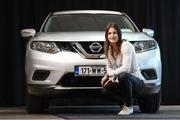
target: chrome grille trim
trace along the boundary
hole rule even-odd
[[[85,49],[84,50],[84,46],[83,48],[82,45],[78,42],[74,42],[73,48],[84,58],[89,59],[101,59],[105,58],[104,54],[91,54],[87,53]]]

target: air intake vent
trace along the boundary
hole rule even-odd
[[[45,80],[49,75],[50,73],[50,71],[44,70],[36,70],[33,75],[32,79],[34,80],[41,81]]]
[[[148,80],[152,80],[157,79],[157,75],[155,70],[153,69],[144,69],[146,70],[141,70],[142,75]]]

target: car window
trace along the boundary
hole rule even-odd
[[[122,15],[108,14],[62,14],[60,15],[54,15],[50,17],[44,25],[43,30],[45,32],[60,32],[58,31],[64,32],[81,31],[105,31],[106,25],[111,22],[114,22],[118,24],[118,25],[121,29],[125,29],[134,32],[138,31],[136,29],[126,16]]]

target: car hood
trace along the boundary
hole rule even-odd
[[[35,36],[33,40],[38,41],[104,41],[105,39],[105,32],[55,32],[51,33],[37,33]],[[132,33],[134,32],[125,32],[127,33],[122,33],[122,37],[123,39],[127,39],[129,41],[140,41],[153,40],[153,38],[144,33],[140,32]]]

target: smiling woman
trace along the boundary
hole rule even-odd
[[[119,39],[117,31],[113,28],[110,28],[107,34],[108,34],[108,38],[111,44],[116,43],[118,40]]]
[[[105,39],[106,37],[105,43],[105,47],[106,63],[107,71],[106,75],[102,78],[101,83],[103,87],[102,92],[103,95],[117,102],[120,106],[122,108],[118,114],[119,115],[129,115],[133,113],[133,106],[132,108],[133,102],[133,98],[134,96],[139,97],[140,94],[144,87],[144,80],[143,76],[142,76],[138,65],[135,51],[134,47],[131,43],[127,41],[122,39],[122,34],[119,28],[116,23],[110,23],[109,25],[108,23],[105,33]]]

